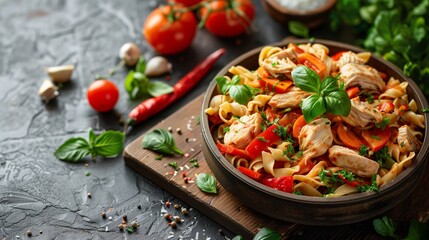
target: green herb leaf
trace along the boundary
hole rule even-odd
[[[359,150],[359,155],[364,156],[368,155],[369,148],[365,145],[361,145],[361,146]]]
[[[326,111],[326,109],[323,97],[317,94],[315,94],[306,98],[301,104],[301,108],[303,112],[304,118],[305,119],[307,123],[312,121]]]
[[[92,128],[89,129],[89,133],[88,135],[90,136],[88,136],[90,148],[92,148],[95,144],[96,135],[95,134],[93,130],[92,129]]]
[[[240,235],[238,235],[236,236],[231,240],[244,240],[244,238]]]
[[[351,108],[351,103],[349,98],[347,94],[344,90],[339,90],[330,93],[326,96],[325,97],[326,108],[326,112],[342,116],[348,116],[350,112]]]
[[[290,32],[295,35],[298,36],[305,38],[309,38],[309,28],[304,24],[300,22],[296,21],[289,21],[288,24],[288,28],[289,32]]]
[[[131,99],[136,99],[144,97],[145,94],[147,94],[147,90],[149,82],[149,79],[143,74],[139,72],[135,72],[132,70],[130,70],[124,81],[124,86],[126,91],[129,95]]]
[[[97,154],[98,155],[102,155],[102,156],[110,158],[111,157],[115,157],[122,153],[124,141],[125,137],[123,132],[118,131],[114,131],[110,130],[104,132],[95,139],[95,143],[93,147],[93,148]]]
[[[169,85],[163,82],[157,81],[150,81],[148,85],[147,92],[152,96],[156,97],[161,95],[166,94],[172,93],[174,89]]]
[[[336,78],[335,78],[331,76],[327,76],[321,83],[320,90],[320,92],[322,95],[323,96],[334,91],[338,91],[339,89],[338,83]]]
[[[382,236],[387,237],[395,237],[396,225],[394,221],[390,218],[386,216],[381,217],[383,218],[378,218],[373,220],[373,225],[376,232]]]
[[[253,240],[281,240],[281,234],[269,228],[265,227],[262,227],[254,237]]]
[[[69,139],[60,146],[57,149],[54,154],[55,157],[63,161],[72,162],[77,162],[79,161],[91,153],[90,147],[88,143],[84,138],[80,137],[75,137],[77,138],[73,138]]]
[[[130,226],[129,225],[126,229],[128,233],[134,233],[134,227]]]
[[[150,132],[145,135],[142,141],[142,144],[143,148],[153,150],[153,151],[169,155],[173,155],[175,153],[182,155],[183,155],[183,151],[182,151],[178,148],[177,147],[174,139],[172,135],[167,130],[163,129],[154,129],[154,130]]]
[[[300,88],[302,90],[307,92],[318,93],[320,92],[320,85],[321,85],[319,76],[312,70],[307,67],[303,66],[298,66],[292,70],[292,76],[294,84]]]
[[[201,173],[197,175],[196,182],[197,186],[203,191],[209,193],[217,193],[216,182],[216,181],[215,177],[209,174],[203,173]]]
[[[243,105],[247,104],[247,103],[253,96],[253,95],[250,89],[247,85],[232,85],[229,90],[229,94],[233,97],[235,101]]]
[[[388,126],[390,122],[390,119],[389,118],[385,118],[383,117],[382,121],[378,123],[375,123],[375,127],[380,128],[383,130],[387,127],[385,126]]]
[[[409,231],[407,237],[403,240],[412,240],[425,239],[429,239],[429,225],[424,223],[418,222],[417,220],[413,219],[412,219],[409,227]]]
[[[226,78],[222,76],[218,77],[217,76],[216,81],[218,86],[221,93],[225,95],[228,92],[231,85],[227,84],[227,78]]]
[[[146,62],[145,58],[141,56],[138,61],[136,65],[136,72],[138,72],[144,74],[146,67]]]

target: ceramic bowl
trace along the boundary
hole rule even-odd
[[[251,179],[240,172],[223,157],[216,146],[210,130],[208,118],[204,111],[209,107],[210,100],[217,92],[215,79],[213,80],[206,91],[202,107],[201,123],[203,140],[203,153],[210,168],[216,178],[222,186],[235,195],[247,206],[259,212],[280,220],[309,225],[338,225],[359,222],[372,218],[390,209],[409,196],[423,176],[429,149],[428,132],[428,118],[425,118],[425,124],[423,145],[410,166],[402,173],[396,177],[393,181],[382,186],[379,193],[371,191],[333,198],[311,197],[285,193],[271,188]],[[429,107],[427,101],[415,82],[408,78],[394,65],[376,56],[372,56],[367,64],[376,68],[401,81],[408,81],[408,97],[415,100],[420,109]],[[262,47],[250,51],[238,57],[222,69],[216,76],[230,75],[227,70],[232,66],[241,65],[249,69],[256,69],[258,65],[258,56]],[[362,49],[346,44],[318,39],[316,43],[325,44],[330,50],[330,54],[345,50],[349,50],[362,53]],[[288,41],[271,45],[275,46],[288,46]],[[295,44],[307,43],[307,40],[293,40]]]
[[[315,28],[321,26],[327,19],[330,11],[334,6],[337,0],[327,0],[326,3],[315,9],[309,10],[303,10],[301,11],[285,7],[279,3],[279,0],[261,0],[263,6],[265,10],[271,17],[277,21],[282,24],[287,24],[291,20],[298,21],[304,23],[307,27],[311,28]]]

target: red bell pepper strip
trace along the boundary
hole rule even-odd
[[[293,176],[281,176],[283,177],[271,178],[265,178],[261,180],[261,183],[269,187],[285,192],[292,193],[293,191]]]
[[[288,48],[293,48],[296,54],[299,54],[304,53],[304,50],[300,48],[300,47],[293,43],[289,43],[288,46]]]
[[[229,154],[233,155],[237,155],[246,159],[250,160],[250,158],[246,151],[241,149],[239,149],[233,146],[225,145],[221,143],[218,141],[216,144],[217,147],[222,154],[228,153]]]
[[[347,89],[346,91],[350,99],[351,99],[358,96],[358,95],[360,91],[359,87],[355,86],[357,87],[352,87]]]
[[[387,113],[391,113],[393,112],[395,107],[394,108],[394,104],[391,102],[384,102],[380,104],[377,108],[382,112]]]
[[[275,133],[275,129],[279,126],[274,125],[270,125],[266,130],[259,134],[256,138],[252,140],[248,146],[247,145],[246,150],[251,159],[254,159],[260,155],[261,155],[262,151],[267,150],[269,146],[270,146],[281,139],[279,135]]]
[[[391,132],[389,126],[386,126],[384,130],[380,128],[374,128],[366,130],[362,132],[362,136],[363,138],[371,149],[373,149],[374,152],[377,151],[386,145],[390,138],[391,134]]]
[[[129,126],[134,125],[147,119],[161,111],[180,98],[188,92],[210,71],[217,60],[224,54],[225,50],[223,47],[210,54],[206,59],[205,59],[195,67],[180,80],[174,85],[172,93],[163,95],[145,100],[137,106],[129,113],[128,118],[127,124],[125,130]]]
[[[370,184],[371,184],[371,182],[362,180],[364,181],[355,180],[351,181],[347,179],[343,176],[340,174],[337,176],[346,184],[353,187],[364,186]]]
[[[238,170],[242,173],[251,178],[254,180],[259,181],[264,177],[264,174],[257,172],[254,171],[250,169],[240,166],[238,166],[237,169]]]
[[[340,51],[336,53],[331,57],[333,59],[331,60],[338,61],[340,59],[343,54],[347,52],[348,51]]]
[[[315,56],[309,53],[301,53],[303,54],[299,54],[298,57],[299,63],[300,63],[315,71],[319,76],[322,79],[324,73],[326,69],[326,66],[323,61],[318,58]]]

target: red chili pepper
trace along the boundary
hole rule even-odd
[[[163,95],[145,100],[137,106],[129,113],[128,117],[127,126],[131,126],[143,121],[156,114],[184,95],[192,89],[211,69],[217,60],[224,54],[225,50],[226,49],[222,48],[214,52],[209,55],[205,60],[200,63],[195,67],[173,86],[173,93]]]

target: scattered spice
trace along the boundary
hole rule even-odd
[[[177,134],[181,135],[182,134],[182,130],[179,128],[176,129]]]
[[[86,171],[85,176],[91,176],[91,172],[87,172]]]
[[[92,196],[91,192],[88,192],[87,194],[88,198],[92,198]]]
[[[170,222],[169,225],[172,226],[170,227],[174,229],[177,228],[177,223],[173,221],[174,222]]]
[[[184,178],[184,183],[188,184],[190,179],[187,177]]]
[[[171,133],[173,133],[173,130],[171,126],[170,126],[166,129]]]
[[[171,203],[170,201],[166,201],[165,204],[166,207],[170,207]]]
[[[191,164],[191,168],[198,168],[199,166],[198,159],[194,158],[193,157],[190,161]]]
[[[187,208],[183,208],[182,207],[181,212],[183,215],[188,215],[189,213],[188,209]]]
[[[140,211],[142,209],[141,205],[138,205],[137,207]]]
[[[127,221],[127,215],[123,215],[122,217],[122,221],[126,223]]]
[[[111,217],[110,215],[108,219],[111,221],[112,221],[113,217],[112,219],[112,215]]]
[[[107,212],[103,211],[101,213],[102,218],[105,219],[106,217],[106,213]]]
[[[89,167],[89,164],[87,163],[86,162],[84,166],[86,167]]]
[[[181,206],[180,205],[176,203],[175,205],[174,203],[174,208],[177,209],[179,209]]]
[[[123,231],[125,227],[124,224],[119,224],[118,227],[120,231]]]
[[[137,221],[133,221],[132,220],[131,225],[133,228],[138,228],[140,226],[138,222]]]
[[[32,237],[32,233],[31,230],[28,230],[27,232],[27,236],[30,237]]]
[[[178,169],[178,166],[176,161],[173,161],[168,164],[168,165],[172,167],[176,170]]]
[[[225,233],[223,229],[219,229],[218,231],[220,235],[225,236]]]
[[[132,226],[128,226],[126,229],[128,233],[134,233],[134,228]]]
[[[181,219],[180,216],[176,216],[175,215],[174,220],[176,223],[181,223]]]
[[[40,229],[39,234],[43,234],[43,230],[41,230]]]
[[[185,141],[186,142],[188,143],[189,142],[189,138],[186,138]]]
[[[185,153],[184,156],[185,157],[187,158],[191,155],[189,153]]]
[[[164,218],[168,220],[171,220],[172,219],[172,215],[167,213],[165,215],[164,213]]]

